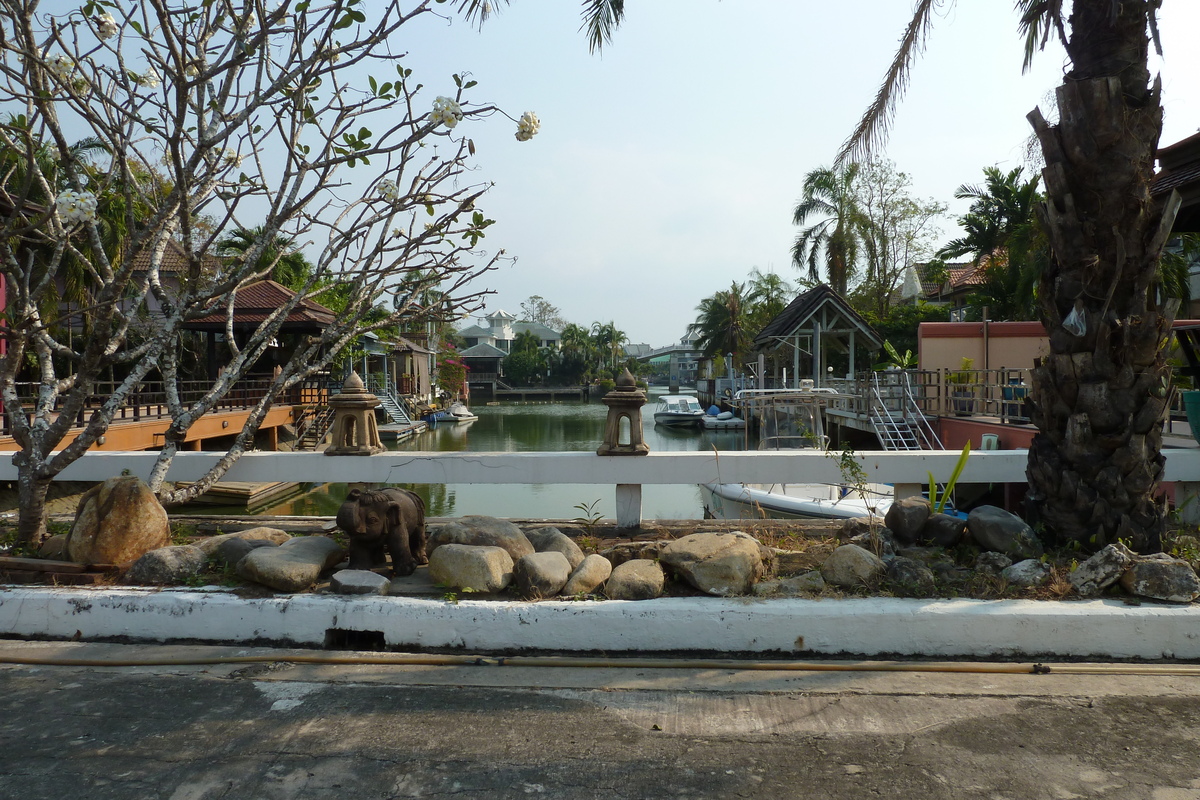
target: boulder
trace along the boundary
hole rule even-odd
[[[1200,580],[1188,562],[1174,558],[1163,553],[1140,557],[1119,579],[1120,585],[1129,593],[1137,596],[1177,603],[1186,603],[1195,600],[1200,594]]]
[[[345,556],[345,550],[333,539],[323,536],[295,537],[277,547],[260,547],[251,551],[237,564],[237,573],[245,579],[265,585],[278,591],[297,592],[310,588],[316,582],[323,571],[339,563]]]
[[[584,553],[575,541],[554,527],[546,527],[527,531],[526,536],[537,552],[561,552],[567,559],[573,571],[584,559]]]
[[[565,585],[572,571],[571,565],[566,555],[558,551],[547,551],[526,555],[516,561],[513,567],[513,581],[521,597],[536,599],[556,596]]]
[[[848,544],[837,548],[820,567],[820,573],[825,581],[841,587],[858,587],[876,579],[885,573],[886,567],[881,558],[856,545]]]
[[[1010,557],[1002,553],[990,551],[986,551],[978,554],[975,561],[975,569],[981,573],[993,575],[998,575],[1005,569],[1012,565],[1013,561]]]
[[[226,542],[233,540],[250,541],[257,541],[277,545],[281,545],[293,538],[290,534],[280,529],[267,527],[257,527],[231,533],[207,537],[194,543],[207,557],[211,558],[216,550]]]
[[[267,539],[253,539],[231,538],[222,542],[208,553],[209,559],[219,566],[224,567],[235,567],[248,554],[253,550],[262,547],[274,547],[278,545]]]
[[[445,544],[430,553],[429,576],[434,583],[453,589],[468,589],[479,592],[492,593],[505,589],[513,579],[514,562],[508,551],[499,546],[476,546],[461,544]]]
[[[865,531],[846,540],[846,544],[853,544],[871,552],[886,561],[895,557],[898,545],[891,531],[886,528],[875,527],[871,530]]]
[[[844,519],[837,535],[838,538],[843,541],[851,539],[874,530],[879,530],[884,527],[881,521],[878,517],[872,518],[858,517]]]
[[[647,559],[633,559],[615,567],[605,585],[605,593],[611,600],[644,600],[657,598],[662,594],[665,583],[665,576],[661,567],[657,562]]]
[[[39,545],[37,553],[39,558],[50,560],[68,560],[67,547],[67,534],[55,534],[44,541]]]
[[[523,556],[536,552],[533,546],[519,527],[508,521],[482,515],[468,515],[431,530],[428,535],[427,552],[431,555],[438,547],[448,544],[500,547],[507,551],[514,562]]]
[[[952,548],[958,545],[964,538],[966,531],[966,520],[948,514],[940,513],[931,515],[926,521],[919,537],[920,541],[939,547]]]
[[[167,514],[152,492],[140,478],[130,476],[109,479],[91,488],[81,496],[73,525],[67,536],[66,552],[71,560],[78,563],[125,563],[135,561],[147,552],[170,545],[170,528]]]
[[[1001,571],[1000,576],[1009,583],[1017,586],[1034,587],[1043,585],[1049,581],[1052,571],[1050,567],[1038,559],[1027,559],[1012,564]]]
[[[669,542],[665,541],[634,541],[620,543],[601,551],[600,555],[606,558],[614,568],[625,562],[636,559],[657,560],[662,550]]]
[[[824,589],[826,583],[818,571],[812,571],[807,573],[789,578],[759,582],[753,588],[753,593],[757,596],[796,596],[814,593],[818,593]]]
[[[1117,582],[1121,577],[1136,561],[1137,555],[1120,542],[1108,545],[1077,566],[1068,576],[1068,580],[1081,596],[1095,596]]]
[[[911,558],[897,557],[888,562],[886,573],[888,580],[902,588],[911,591],[929,592],[935,588],[936,583],[933,571],[922,562]]]
[[[898,542],[907,545],[915,544],[920,538],[923,529],[932,512],[929,500],[923,497],[913,496],[900,499],[893,502],[886,513],[885,524]]]
[[[602,556],[597,554],[589,554],[583,560],[572,572],[560,593],[565,596],[574,596],[594,593],[610,576],[613,569],[612,563]]]
[[[198,547],[188,545],[163,547],[143,554],[129,569],[124,578],[126,583],[134,585],[178,585],[201,573],[206,565],[207,559]]]
[[[764,573],[762,547],[756,539],[742,532],[724,533],[700,533],[688,535],[668,543],[661,551],[660,562],[670,567],[695,588],[712,595],[725,596],[746,594]]]
[[[1020,560],[1038,558],[1044,553],[1042,544],[1030,526],[1019,517],[995,506],[985,505],[972,510],[968,515],[967,528],[972,539],[984,550],[1000,552]]]
[[[356,570],[344,569],[334,573],[330,580],[330,591],[334,593],[351,595],[370,594],[386,595],[392,582],[387,578],[369,570]]]

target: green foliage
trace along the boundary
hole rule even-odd
[[[582,512],[582,516],[575,517],[573,521],[585,527],[589,537],[594,536],[597,524],[602,520],[603,516],[596,510],[596,506],[600,503],[600,499],[596,499],[590,503],[582,502],[572,507]]]
[[[888,360],[876,365],[874,369],[879,370],[891,367],[902,369],[909,369],[917,367],[917,361],[911,349],[907,350],[901,355],[890,341],[884,341],[884,350]]]
[[[969,459],[970,449],[969,439],[965,444],[949,480],[942,491],[939,499],[936,483],[931,471],[927,473],[929,482],[929,500],[934,509],[935,513],[942,513],[946,506],[955,486]]]

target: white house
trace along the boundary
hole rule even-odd
[[[482,318],[481,323],[458,331],[466,339],[466,347],[470,348],[480,344],[486,344],[508,353],[516,336],[527,331],[532,332],[539,339],[539,347],[557,349],[561,347],[561,333],[537,322],[519,321],[512,315],[500,309]]]

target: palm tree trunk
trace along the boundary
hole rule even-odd
[[[1029,115],[1044,151],[1047,200],[1038,213],[1051,242],[1052,258],[1040,281],[1040,314],[1049,335],[1049,353],[1033,370],[1034,423],[1039,427],[1029,453],[1027,511],[1032,522],[1041,522],[1052,545],[1078,541],[1093,550],[1121,538],[1142,551],[1158,551],[1165,513],[1154,495],[1163,472],[1162,425],[1170,394],[1170,376],[1162,346],[1169,335],[1175,306],[1160,303],[1155,270],[1174,216],[1150,199],[1149,188],[1162,118],[1158,83],[1149,85],[1146,1],[1125,0],[1114,14],[1110,0],[1074,0],[1068,49],[1073,68],[1058,91],[1060,122],[1050,127],[1037,109]]]

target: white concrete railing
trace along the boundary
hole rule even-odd
[[[249,452],[233,465],[224,480],[251,482],[295,481],[394,484],[583,484],[616,486],[618,523],[629,528],[641,521],[641,486],[646,484],[759,483],[840,483],[845,481],[833,457],[813,452],[653,452],[645,456],[598,456],[591,452],[537,453],[386,452],[375,456],[326,456],[322,453]],[[940,483],[948,480],[960,455],[952,451],[859,453],[868,481],[894,484],[899,497],[920,493],[930,471]],[[56,477],[64,481],[101,481],[124,473],[148,478],[156,452],[88,452]],[[958,483],[1025,483],[1026,450],[973,452]],[[1200,521],[1200,501],[1184,502],[1184,498],[1200,496],[1200,449],[1168,449],[1164,480],[1176,483],[1176,499],[1187,521]],[[197,481],[223,454],[213,452],[181,452],[174,457],[167,480]],[[16,481],[17,469],[6,459],[0,459],[0,481]]]

